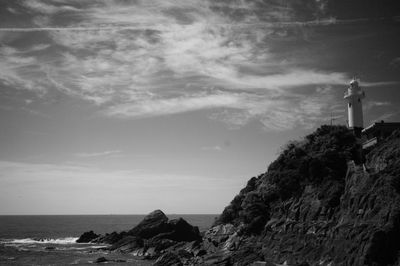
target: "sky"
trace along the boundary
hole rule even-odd
[[[366,95],[363,105],[366,126],[375,121],[400,121],[400,7],[396,0],[142,0],[0,0],[0,214],[143,214],[159,208],[167,213],[206,214],[219,214],[252,176],[262,174],[288,141],[301,138],[323,124],[346,124],[346,104],[342,96],[353,76],[357,76]]]

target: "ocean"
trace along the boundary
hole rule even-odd
[[[151,265],[151,262],[142,260],[126,254],[113,254],[101,249],[103,246],[96,244],[77,244],[75,242],[82,233],[91,230],[99,234],[110,233],[114,231],[122,231],[131,229],[143,219],[146,215],[39,215],[27,216],[23,215],[13,216],[0,216],[0,265],[90,265],[98,258],[103,256],[109,259],[117,259],[121,262],[107,263],[107,265]],[[199,227],[200,231],[208,230],[217,215],[166,215],[171,219],[182,217],[190,223]]]

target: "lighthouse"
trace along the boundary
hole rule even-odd
[[[357,80],[354,78],[352,79],[349,87],[345,93],[344,97],[347,101],[348,117],[348,127],[353,130],[356,137],[361,138],[361,132],[364,126],[363,123],[362,99],[365,98],[365,92],[361,89]]]

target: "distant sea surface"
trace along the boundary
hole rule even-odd
[[[101,250],[101,246],[97,244],[79,244],[75,243],[76,239],[84,232],[91,230],[98,234],[102,234],[129,230],[139,223],[146,215],[42,215],[27,216],[23,215],[13,216],[9,216],[0,216],[0,265],[91,265],[96,258],[103,256],[110,259],[116,259],[125,260],[127,263],[119,262],[114,264],[117,265],[150,265],[150,263],[136,258],[129,255],[118,255],[109,253]],[[200,231],[208,230],[217,215],[166,215],[171,219],[182,217],[191,224],[199,227]],[[106,265],[114,265],[112,262]]]

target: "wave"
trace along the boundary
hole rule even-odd
[[[56,249],[58,250],[82,250],[97,249],[101,249],[109,247],[108,245],[89,245],[91,246],[78,247],[74,246],[70,247],[60,247]]]
[[[3,239],[2,238],[1,243],[8,244],[76,244],[77,237],[67,237],[63,238],[58,238],[54,239],[50,238],[33,238],[15,239]]]

